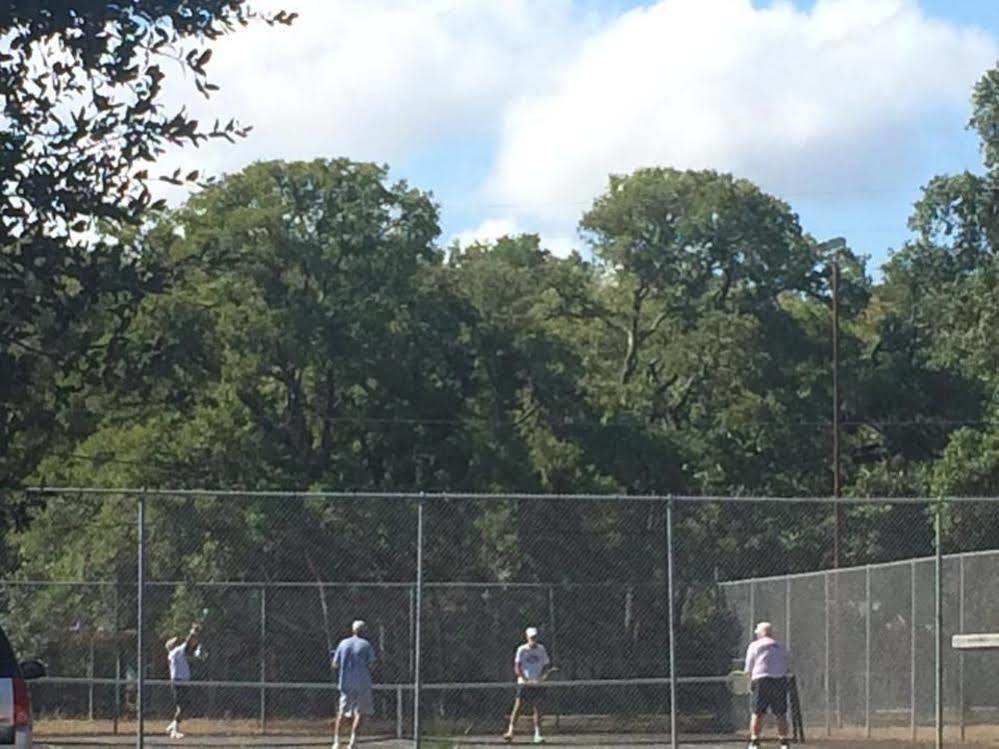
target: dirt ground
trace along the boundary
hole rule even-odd
[[[220,747],[306,747],[329,746],[331,741],[330,721],[269,721],[266,733],[261,733],[259,723],[251,720],[214,721],[207,719],[191,719],[183,723],[184,740],[171,740],[164,734],[165,721],[146,720],[145,725],[145,744],[149,746]],[[35,744],[49,749],[135,745],[135,721],[120,721],[115,734],[112,722],[43,718],[35,723]],[[862,729],[839,729],[833,737],[825,737],[821,728],[815,728],[804,745],[834,749],[924,749],[934,745],[934,730],[930,727],[920,727],[914,742],[909,728],[874,728],[871,737],[866,737]],[[661,734],[560,733],[552,729],[546,736],[548,746],[571,746],[591,749],[663,747],[668,745],[668,736]],[[945,730],[945,746],[954,749],[994,749],[999,746],[999,726],[968,726],[962,743],[956,729]],[[480,735],[424,736],[422,744],[430,749],[441,749],[463,746],[507,746],[498,736]],[[399,749],[413,745],[410,740],[394,738],[395,726],[380,721],[368,727],[360,743],[373,749]],[[681,737],[680,746],[725,749],[745,746],[746,740],[738,736],[687,735]],[[526,733],[516,739],[514,745],[530,746],[530,736]],[[768,742],[764,745],[776,746],[776,742]]]

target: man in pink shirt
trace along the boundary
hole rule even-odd
[[[750,722],[750,749],[757,749],[764,716],[768,709],[776,716],[781,749],[787,749],[790,743],[786,718],[788,687],[787,677],[790,671],[790,655],[785,645],[773,637],[773,628],[770,622],[759,622],[754,631],[756,638],[749,646],[746,654],[745,671],[750,674],[752,693],[752,714]]]

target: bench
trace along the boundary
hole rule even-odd
[[[994,650],[999,649],[999,633],[974,633],[972,634],[957,634],[952,637],[952,648],[959,651],[971,651]]]
[[[999,650],[999,633],[964,633],[952,636],[952,648],[962,655],[966,652],[974,652]],[[960,697],[959,713],[960,717],[960,740],[965,741],[966,718],[969,711],[964,697],[964,670],[962,661],[961,672]]]

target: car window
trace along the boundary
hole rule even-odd
[[[17,665],[17,661],[12,648],[4,632],[0,628],[0,678],[15,676],[18,672]]]

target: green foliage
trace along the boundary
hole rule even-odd
[[[582,218],[581,227],[591,238],[595,255],[612,271],[633,277],[635,295],[653,295],[662,310],[677,314],[700,308],[750,308],[758,311],[768,305],[775,305],[779,294],[788,290],[816,292],[821,282],[815,272],[816,248],[804,239],[797,218],[786,204],[762,192],[752,183],[712,172],[682,172],[670,169],[643,169],[629,176],[611,176],[607,191]]]
[[[594,259],[554,257],[530,234],[443,253],[437,247],[437,210],[427,194],[387,179],[386,168],[342,160],[257,164],[204,189],[143,233],[144,252],[172,275],[168,292],[144,297],[118,344],[121,354],[86,395],[94,416],[89,435],[75,446],[76,461],[54,455],[38,468],[44,483],[155,486],[319,487],[345,489],[679,493],[820,494],[827,491],[828,403],[830,398],[828,289],[821,249],[800,228],[789,208],[748,183],[713,173],[646,170],[613,180],[581,222],[594,244]],[[882,427],[877,420],[901,414],[936,377],[940,386],[922,399],[928,414],[947,411],[938,388],[950,388],[964,413],[974,414],[982,399],[958,369],[960,339],[906,357],[895,284],[871,291],[861,260],[845,254],[842,353],[847,478],[861,493],[927,488],[922,462],[942,454],[952,429],[931,426],[914,443],[911,429]],[[294,512],[248,501],[239,512],[218,519],[214,503],[182,513],[197,530],[191,550],[165,548],[154,564],[180,577],[253,575],[257,548],[321,549],[328,532],[344,543],[369,531],[384,539],[385,574],[400,568],[390,560],[393,534],[407,534],[407,516],[306,506]],[[829,512],[820,506],[774,507],[698,506],[683,516],[685,537],[716,549],[710,566],[692,565],[695,585],[709,568],[724,576],[813,567],[828,562]],[[544,578],[545,553],[524,559],[526,508],[449,505],[446,528],[455,546],[453,557],[430,555],[428,564],[490,579]],[[856,517],[864,531],[851,554],[886,556],[916,545],[892,543],[892,521]],[[553,507],[548,523],[579,538],[599,537],[593,556],[612,554],[599,518],[581,510],[568,517]],[[318,551],[279,562],[287,574],[311,579],[325,575]],[[634,568],[662,575],[658,562],[638,554]],[[175,535],[167,512],[160,520],[165,538]]]
[[[883,283],[871,284],[862,259],[845,250],[829,258],[786,203],[728,174],[660,168],[613,176],[579,224],[592,253],[556,258],[531,234],[442,251],[437,207],[429,194],[388,178],[387,167],[341,159],[258,163],[199,190],[182,206],[136,227],[145,199],[106,213],[99,194],[78,213],[105,219],[99,247],[75,248],[48,228],[3,241],[12,315],[3,339],[4,470],[42,484],[283,489],[818,495],[831,491],[830,261],[842,268],[840,353],[845,487],[856,496],[995,494],[999,481],[999,352],[995,70],[976,87],[972,123],[981,135],[987,173],[937,177],[927,185],[910,219],[914,238],[887,263]],[[381,502],[227,501],[211,496],[158,502],[149,511],[151,574],[187,582],[154,603],[152,615],[165,631],[182,625],[192,608],[219,605],[194,584],[199,579],[406,579],[412,568],[414,507]],[[663,507],[511,502],[440,502],[427,510],[431,578],[636,583],[663,580]],[[831,509],[824,505],[696,503],[677,509],[678,581],[686,637],[731,641],[731,619],[716,597],[714,579],[811,569],[830,563]],[[123,520],[135,498],[52,500],[32,508],[16,495],[25,529],[8,540],[6,567],[20,576],[133,579],[132,526]],[[880,506],[848,512],[845,561],[871,562],[930,551],[929,524],[922,508]],[[996,546],[999,524],[977,508],[948,510],[949,548]],[[107,600],[39,596],[24,632],[83,613],[92,621],[107,617]],[[55,240],[67,265],[47,269],[27,256]],[[441,595],[441,614],[460,622],[477,604]],[[143,126],[166,139],[173,126],[150,115]],[[222,4],[219,19],[240,20],[240,4]],[[573,539],[571,548],[546,542],[546,534]],[[51,304],[32,306],[25,300],[44,291]],[[724,669],[704,652],[704,668]],[[363,543],[366,559],[349,553]],[[635,650],[649,664],[659,656]]]
[[[892,438],[894,475],[914,477],[903,481],[912,488],[938,495],[994,495],[999,481],[999,457],[995,411],[999,390],[997,375],[997,289],[999,285],[999,207],[996,114],[999,109],[999,67],[985,73],[973,92],[971,125],[980,137],[986,173],[935,177],[926,187],[910,221],[917,238],[888,262],[882,291],[883,314],[878,321],[882,349],[891,359],[882,375],[908,402],[907,419],[914,421],[939,417],[950,426],[912,430],[904,442],[900,434]],[[951,509],[948,522],[949,548],[995,548],[999,531],[985,507],[966,505]],[[902,455],[919,461],[913,465],[898,461]]]
[[[179,68],[205,97],[217,88],[205,76],[212,50],[204,45],[247,23],[254,15],[241,0],[200,0],[185,2],[76,0],[62,3],[8,2],[0,10],[0,96],[5,110],[0,126],[0,183],[5,187],[0,206],[0,368],[0,487],[21,482],[56,445],[68,446],[93,426],[80,394],[100,384],[104,369],[119,362],[119,340],[142,297],[168,287],[171,273],[145,258],[140,233],[115,232],[116,227],[138,227],[163,201],[153,202],[148,187],[151,166],[170,145],[196,145],[209,138],[239,138],[247,129],[232,121],[207,127],[180,111],[164,107],[163,88],[167,76],[160,64],[166,56],[179,58]],[[23,520],[23,507],[9,504],[3,508],[5,522]],[[165,179],[176,184],[198,180],[197,172],[181,177],[179,170]],[[265,20],[288,24],[294,17],[281,12]]]

